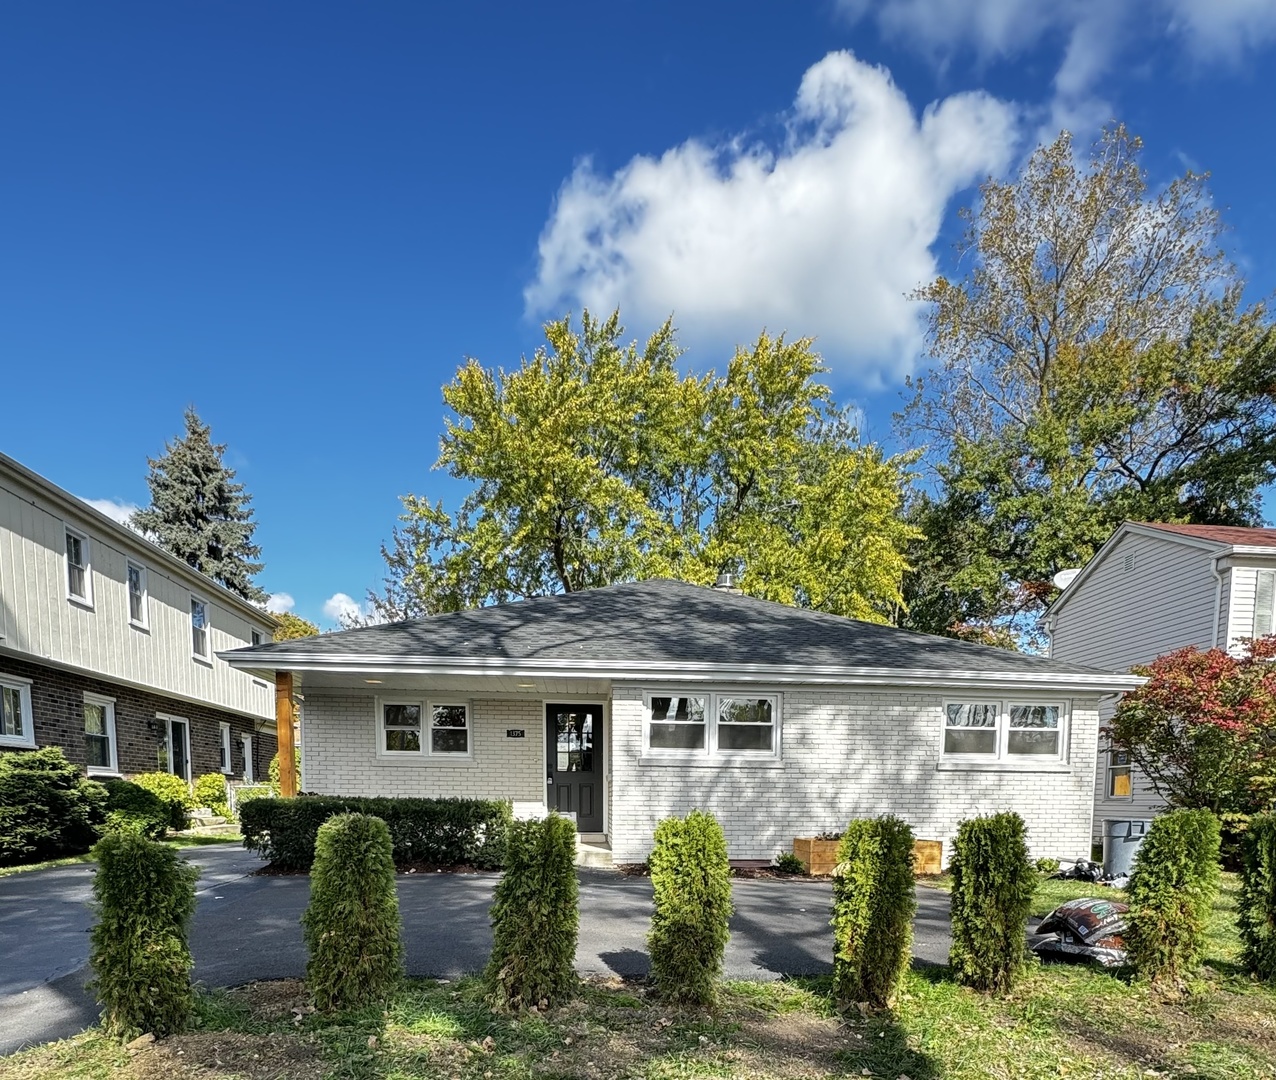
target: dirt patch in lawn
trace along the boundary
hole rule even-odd
[[[252,982],[227,991],[230,998],[248,1008],[256,1018],[271,1021],[311,1011],[309,997],[302,979],[284,979]]]
[[[321,1080],[326,1071],[316,1041],[311,1037],[277,1033],[257,1035],[222,1032],[203,1032],[174,1036],[156,1043],[138,1053],[130,1063],[129,1075],[137,1080],[176,1080],[180,1078],[204,1078],[233,1077],[244,1080]]]

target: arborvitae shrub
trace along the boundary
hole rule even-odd
[[[161,799],[169,809],[169,827],[177,832],[189,827],[189,813],[195,806],[190,785],[183,779],[170,773],[159,771],[132,776],[132,782],[151,792]]]
[[[952,874],[951,913],[953,943],[950,952],[950,964],[958,981],[984,992],[1003,993],[1010,988],[1025,966],[1027,956],[1026,925],[1038,878],[1026,845],[1026,825],[1017,813],[1007,812],[960,822],[949,866]]]
[[[228,801],[226,779],[222,773],[209,773],[197,777],[193,786],[193,801],[195,806],[208,809],[215,815],[227,818],[231,816]]]
[[[908,825],[897,817],[885,816],[870,820],[851,820],[838,848],[838,864],[833,872],[834,992],[840,1005],[865,1002],[876,1009],[890,1005],[896,988],[911,960],[912,919],[916,909],[913,851],[914,837]]]
[[[513,822],[509,829],[504,872],[496,888],[491,913],[494,935],[493,952],[484,975],[494,1004],[507,1010],[558,1004],[571,996],[577,981],[573,970],[579,922],[578,887],[575,865],[577,834],[573,821],[553,814],[542,820]]]
[[[1127,945],[1130,960],[1140,976],[1156,983],[1178,986],[1199,960],[1205,937],[1207,921],[1218,887],[1220,834],[1219,821],[1209,810],[1179,809],[1156,817],[1141,844],[1130,876]]]
[[[87,851],[93,843],[105,809],[106,793],[100,784],[86,780],[78,767],[68,762],[60,748],[50,747],[41,750],[0,752],[0,865],[34,862]]]
[[[318,831],[311,883],[310,902],[302,917],[303,935],[308,951],[307,984],[317,1009],[327,1011],[343,1011],[385,1001],[403,975],[403,952],[391,839],[385,822],[369,815],[345,814],[329,818]]]
[[[1276,813],[1263,813],[1252,816],[1242,837],[1241,881],[1242,885],[1239,902],[1238,923],[1243,944],[1243,960],[1249,971],[1264,981],[1276,981]]]
[[[160,840],[166,833],[169,825],[170,814],[168,805],[152,792],[128,780],[114,779],[105,782],[106,800],[106,819],[102,833],[132,832],[153,840]]]
[[[127,1039],[147,1031],[161,1037],[182,1030],[191,1014],[194,998],[190,976],[193,962],[188,947],[188,926],[195,907],[195,882],[199,871],[178,857],[176,850],[136,834],[123,833],[105,836],[93,849],[98,864],[93,886],[98,920],[91,933],[90,963],[95,974],[90,986],[103,1006],[102,1021],[105,1033]]]
[[[666,1001],[697,1005],[712,1003],[729,934],[728,921],[733,909],[727,846],[721,827],[713,815],[695,809],[685,819],[667,818],[655,829],[653,849],[648,861],[654,896],[654,912],[647,944],[657,991]]]

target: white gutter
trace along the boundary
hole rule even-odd
[[[1216,594],[1213,615],[1213,625],[1211,643],[1211,647],[1218,647],[1219,641],[1219,631],[1221,616],[1221,606],[1223,582],[1223,577],[1219,569],[1219,561],[1229,553],[1225,551],[1215,555],[1212,560],[1212,572],[1216,579]]]
[[[245,670],[283,670],[366,675],[372,673],[431,676],[588,677],[621,680],[669,680],[707,682],[747,682],[792,684],[899,685],[934,687],[1014,688],[1037,686],[1076,692],[1119,693],[1135,689],[1146,680],[1136,675],[1110,673],[1034,671],[982,671],[915,668],[822,666],[798,664],[775,665],[738,663],[532,659],[320,655],[272,650],[264,654],[249,650],[232,650],[217,654],[231,666]]]

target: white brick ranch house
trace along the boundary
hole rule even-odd
[[[305,791],[328,794],[506,798],[522,813],[548,807],[575,813],[581,833],[610,846],[617,863],[645,859],[657,821],[698,807],[712,811],[725,827],[732,860],[772,860],[798,837],[842,828],[849,818],[891,812],[906,819],[920,838],[949,843],[961,818],[1010,808],[1026,818],[1034,855],[1073,858],[1089,854],[1100,697],[1137,686],[1135,677],[824,614],[669,580],[650,580],[224,652],[229,665],[275,677],[304,696],[302,775]]]

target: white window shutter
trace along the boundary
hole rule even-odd
[[[1273,633],[1273,603],[1276,598],[1276,571],[1260,569],[1257,573],[1257,579],[1253,623],[1253,637],[1257,638]]]

